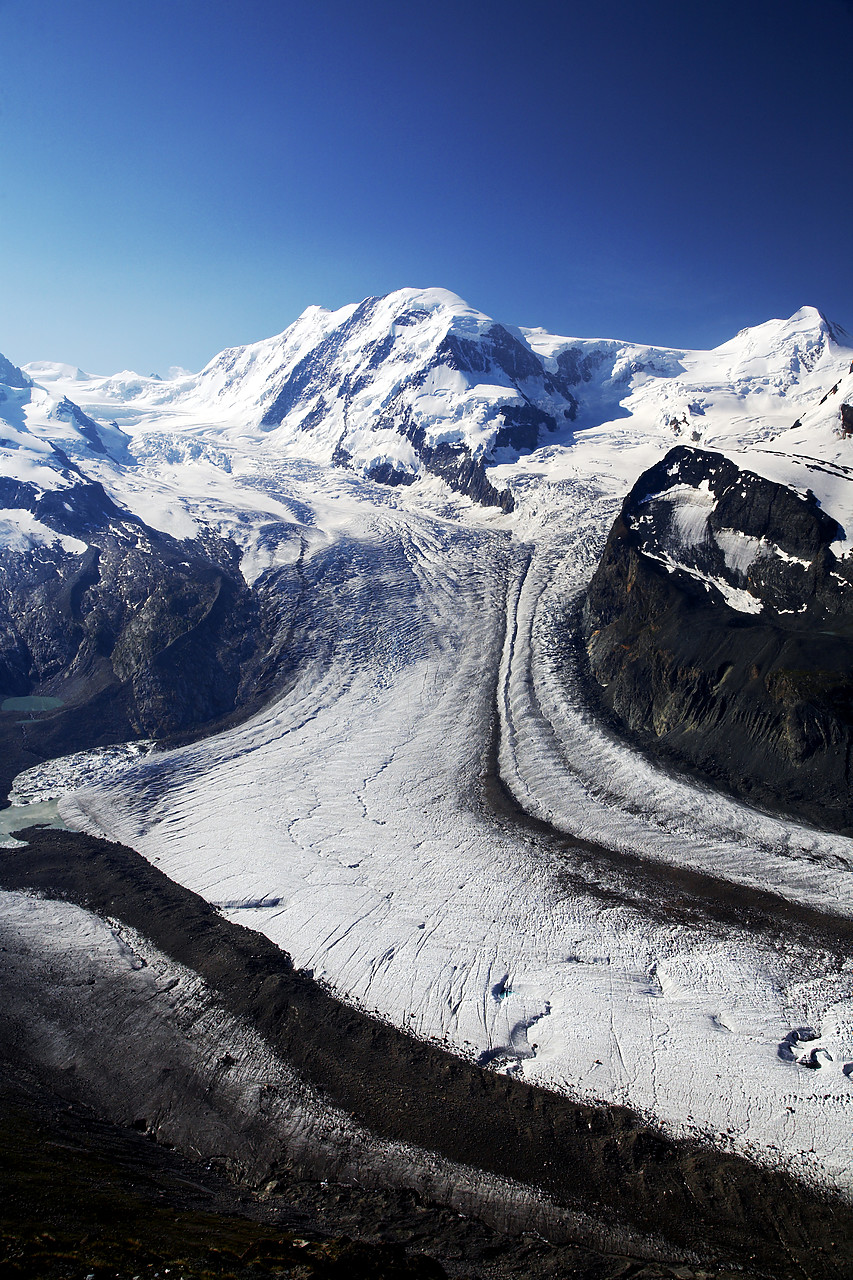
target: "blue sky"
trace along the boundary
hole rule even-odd
[[[404,285],[447,287],[499,320],[570,334],[618,336],[671,345],[713,346],[745,326],[811,303],[853,329],[853,135],[849,72],[853,5],[836,0],[717,3],[460,0],[394,4],[379,0],[144,0],[0,0],[0,350],[16,361],[62,359],[94,372],[199,367],[221,348],[277,333],[312,302],[332,307]]]

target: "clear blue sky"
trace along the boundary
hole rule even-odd
[[[714,345],[744,326],[812,303],[853,329],[853,5],[847,0],[744,0],[703,5],[686,0],[583,0],[418,0],[0,0],[0,349],[14,360],[63,359],[95,372],[199,367],[221,348],[275,334],[312,302],[332,307],[408,284],[450,288],[498,319],[569,334],[620,336],[670,345]]]

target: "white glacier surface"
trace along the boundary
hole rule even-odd
[[[376,495],[343,475],[337,497],[347,518],[324,528],[324,513],[336,508],[333,477],[314,506],[314,471],[292,464],[279,471],[279,500],[307,507],[328,541],[306,566],[309,609],[303,621],[310,653],[286,695],[242,726],[181,750],[151,755],[112,782],[67,794],[59,804],[66,823],[123,841],[240,922],[261,931],[347,1000],[422,1037],[576,1098],[627,1104],[677,1134],[691,1134],[851,1193],[850,1115],[853,1104],[853,963],[804,944],[801,934],[780,940],[713,919],[668,918],[666,900],[651,902],[611,858],[553,844],[484,800],[484,777],[496,772],[527,812],[568,833],[632,857],[683,868],[848,915],[853,911],[853,843],[775,820],[656,767],[609,735],[574,698],[561,635],[565,608],[587,579],[615,508],[615,496],[590,484],[537,486],[531,502],[549,508],[549,521],[517,515],[539,525],[538,543],[511,538],[508,516],[466,526]],[[814,1027],[818,1066],[806,1068],[784,1051],[793,1030]]]
[[[629,1105],[675,1134],[695,1136],[851,1195],[853,1191],[853,962],[794,925],[762,930],[714,911],[682,911],[679,875],[688,873],[736,904],[764,891],[797,910],[853,915],[853,842],[755,811],[650,762],[618,740],[587,709],[568,641],[573,607],[588,581],[622,497],[641,471],[678,442],[719,450],[759,474],[812,492],[840,525],[839,555],[853,540],[853,465],[838,430],[839,404],[853,399],[852,346],[812,308],[745,332],[712,352],[675,351],[513,330],[551,373],[575,369],[576,418],[564,417],[570,401],[537,391],[560,425],[527,454],[497,451],[488,478],[515,495],[514,513],[476,506],[424,472],[410,489],[385,489],[363,479],[367,465],[386,462],[407,475],[418,465],[411,438],[383,425],[382,414],[413,372],[398,404],[431,442],[458,443],[485,457],[495,440],[494,404],[525,400],[492,370],[481,379],[435,359],[444,338],[477,341],[493,322],[444,290],[405,290],[378,302],[356,339],[334,346],[358,308],[311,309],[277,338],[222,353],[201,372],[161,381],[127,373],[106,378],[43,362],[26,367],[37,386],[7,404],[2,474],[64,488],[51,446],[85,450],[74,423],[50,415],[65,395],[103,426],[116,422],[135,465],[92,454],[84,468],[121,505],[181,540],[212,530],[236,541],[248,583],[298,568],[301,595],[290,625],[294,668],[277,700],[240,726],[184,748],[121,761],[121,772],[106,773],[103,758],[82,756],[17,780],[17,799],[56,803],[66,824],[123,841],[236,920],[264,933],[348,1002],[460,1054],[580,1099]],[[262,422],[285,380],[314,355],[333,397],[324,406],[310,381],[277,423]],[[741,570],[763,548],[722,536],[727,561]],[[703,516],[694,498],[679,515],[683,537],[700,536]],[[351,452],[348,471],[329,466],[337,441]],[[11,550],[25,534],[19,521],[0,540]],[[383,354],[363,379],[366,356]]]

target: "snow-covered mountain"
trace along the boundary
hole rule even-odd
[[[617,1103],[667,1134],[849,1194],[853,1011],[848,950],[853,845],[848,837],[768,814],[655,764],[595,716],[571,629],[586,596],[598,610],[662,601],[668,632],[648,610],[649,653],[667,693],[686,692],[681,669],[699,671],[686,639],[707,651],[701,694],[729,696],[728,661],[778,709],[791,750],[813,751],[829,720],[800,714],[802,698],[827,701],[836,685],[807,675],[812,630],[832,632],[833,653],[844,648],[853,528],[853,342],[812,308],[743,332],[712,352],[660,349],[612,339],[564,338],[496,323],[444,291],[405,290],[331,313],[313,307],[279,337],[222,353],[197,375],[93,377],[67,364],[0,365],[0,694],[0,758],[7,777],[34,768],[16,794],[60,802],[61,821],[122,842],[235,921],[261,932],[345,1000],[451,1052],[600,1110]],[[145,734],[160,740],[157,751],[96,778],[78,755],[44,770],[40,760]],[[612,649],[622,685],[644,692],[628,618]],[[793,638],[780,676],[765,650],[739,641],[757,624]],[[590,590],[613,519],[622,520],[624,558]],[[716,1182],[705,1187],[709,1240],[726,1220]],[[152,1102],[150,1132],[170,1131]],[[805,611],[790,598],[811,591]]]
[[[712,352],[661,349],[614,340],[564,338],[497,323],[447,291],[405,289],[332,312],[313,306],[279,336],[218,354],[201,372],[163,379],[126,372],[99,378],[62,363],[0,364],[0,543],[10,577],[29,582],[35,554],[45,599],[65,599],[60,585],[75,577],[79,558],[94,552],[99,569],[80,597],[90,614],[99,589],[115,602],[125,593],[104,577],[129,541],[161,566],[174,604],[185,590],[174,576],[182,544],[205,580],[236,572],[251,589],[327,542],[328,514],[307,521],[305,509],[281,497],[280,468],[314,466],[322,477],[340,469],[361,491],[474,520],[504,521],[526,537],[558,512],[560,485],[592,482],[617,498],[676,441],[724,452],[755,473],[814,494],[839,527],[836,550],[846,550],[853,521],[850,447],[842,407],[853,399],[852,342],[811,307],[745,331]],[[45,619],[36,642],[31,614],[7,621],[6,681],[16,694],[70,677],[93,642],[112,653],[130,618],[114,616],[108,628],[82,618],[80,634],[91,637],[70,661],[65,632],[56,654],[44,641],[52,626]],[[156,719],[136,678],[130,724],[152,733]],[[228,712],[246,680],[239,663],[227,680],[229,698],[202,698],[199,705]],[[10,619],[22,592],[12,592],[7,607]],[[256,633],[254,670],[264,645]]]
[[[510,506],[518,456],[534,454],[534,467],[542,471],[542,446],[558,447],[544,471],[566,465],[627,483],[669,443],[685,441],[725,450],[751,446],[775,454],[809,454],[842,463],[839,406],[853,394],[849,385],[853,340],[808,306],[786,321],[770,321],[740,334],[711,352],[662,349],[613,340],[563,338],[497,323],[445,290],[403,290],[331,312],[314,306],[275,338],[222,352],[198,374],[164,380],[127,373],[91,378],[74,367],[37,362],[18,372],[5,393],[4,417],[73,457],[105,453],[127,465],[126,446],[145,463],[217,458],[216,450],[248,449],[268,457],[299,457],[342,466],[378,482],[407,486],[434,478],[485,505]]]
[[[811,307],[746,331],[711,352],[655,348],[614,340],[564,338],[497,323],[447,291],[405,289],[332,312],[313,306],[278,337],[220,353],[199,373],[164,380],[130,373],[93,377],[75,367],[39,361],[21,368],[0,363],[0,542],[5,556],[38,553],[43,570],[63,581],[92,546],[106,566],[105,537],[192,545],[214,575],[225,565],[238,567],[250,588],[328,538],[276,488],[281,466],[341,469],[357,485],[384,486],[389,499],[473,518],[505,520],[525,536],[535,529],[563,483],[591,482],[620,498],[646,465],[653,464],[676,442],[723,452],[757,475],[813,493],[838,527],[835,550],[845,551],[853,534],[853,463],[844,406],[853,401],[853,341]],[[18,691],[62,670],[52,659],[30,663],[19,629],[12,627],[10,679]]]
[[[118,419],[185,427],[191,422],[217,428],[225,440],[239,439],[253,429],[266,451],[343,464],[370,478],[393,484],[411,484],[423,473],[437,474],[481,502],[506,505],[509,500],[493,491],[484,475],[484,463],[536,446],[540,437],[575,416],[576,402],[558,366],[549,370],[520,333],[490,320],[447,291],[409,289],[330,312],[311,306],[290,328],[273,339],[220,353],[200,374],[167,382],[126,373],[82,384],[76,370],[69,391],[103,416],[116,404]],[[53,385],[67,388],[67,373],[32,365],[31,376],[50,374]]]

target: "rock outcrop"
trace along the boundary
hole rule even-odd
[[[49,714],[31,714],[18,703],[0,713],[0,734],[6,753],[21,761],[141,736],[159,738],[190,732],[235,713],[253,699],[277,665],[268,640],[276,628],[268,620],[263,588],[251,590],[239,572],[239,550],[229,541],[211,535],[186,543],[154,530],[114,504],[98,483],[87,482],[80,472],[76,484],[43,493],[30,483],[0,481],[0,507],[31,513],[40,540],[26,552],[9,545],[0,549],[0,700],[47,696],[58,704]]]
[[[622,506],[587,594],[581,625],[590,667],[604,708],[635,740],[711,778],[742,797],[846,832],[853,831],[850,761],[853,748],[853,563],[833,550],[842,531],[813,498],[743,470],[720,454],[679,446],[639,479]]]
[[[31,379],[19,368],[0,352],[0,384],[13,389],[28,389],[32,384]]]

